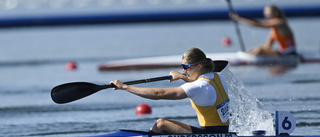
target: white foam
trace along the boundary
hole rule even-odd
[[[262,103],[244,87],[243,83],[235,75],[234,77],[233,73],[227,68],[222,71],[228,85],[229,94],[230,102],[229,107],[231,115],[230,120],[230,127],[229,132],[236,132],[240,135],[245,136],[252,135],[252,131],[257,130],[266,130],[268,135],[274,135],[273,117],[270,112],[265,110]]]

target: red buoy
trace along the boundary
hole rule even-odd
[[[75,70],[77,67],[76,62],[72,61],[68,62],[65,66],[65,69],[69,71]]]
[[[230,38],[228,37],[222,37],[221,42],[222,45],[226,47],[230,46],[231,42]]]
[[[152,112],[151,107],[146,104],[142,103],[142,104],[137,105],[135,111],[136,115],[151,114]]]

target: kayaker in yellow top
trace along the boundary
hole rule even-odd
[[[182,57],[182,64],[183,72],[187,75],[184,75],[176,71],[171,71],[170,74],[172,78],[170,82],[181,79],[185,81],[186,83],[178,87],[170,88],[142,88],[124,84],[118,80],[112,81],[109,83],[116,85],[117,89],[122,89],[142,97],[156,100],[160,99],[175,100],[189,98],[193,107],[196,111],[200,127],[196,127],[176,121],[164,119],[159,119],[150,130],[151,132],[162,133],[227,133],[229,126],[229,111],[228,106],[229,100],[227,86],[225,80],[221,74],[216,72],[212,72],[214,68],[211,58],[206,58],[206,56],[199,48],[192,48],[184,53]]]
[[[264,17],[267,19],[262,21],[256,20],[254,20],[242,17],[232,12],[231,11],[229,15],[231,19],[242,22],[251,26],[255,26],[259,27],[270,28],[270,33],[265,43],[264,43],[260,46],[252,49],[248,52],[255,55],[267,55],[271,56],[288,55],[296,55],[296,50],[294,38],[293,33],[288,25],[286,18],[283,12],[277,6],[273,5],[269,5],[264,8]],[[279,43],[279,50],[274,50],[272,49],[272,45],[275,40]]]

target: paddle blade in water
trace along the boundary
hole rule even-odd
[[[57,86],[52,89],[51,94],[52,100],[56,103],[61,104],[71,102],[82,98],[90,95],[102,89],[107,88],[107,87],[102,86],[90,83],[84,82],[75,82],[73,83],[68,83]]]

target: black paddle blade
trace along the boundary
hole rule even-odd
[[[214,72],[220,72],[228,65],[228,61],[222,60],[215,60],[214,62],[213,60],[214,68]]]
[[[72,83],[68,83],[57,86],[52,89],[51,93],[51,97],[54,102],[60,104],[71,102],[82,98],[90,95],[102,89],[108,88],[107,85],[103,86],[98,85],[90,83],[84,82],[76,82]]]

